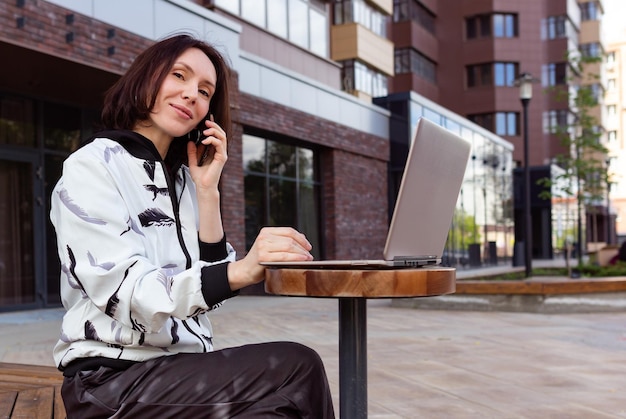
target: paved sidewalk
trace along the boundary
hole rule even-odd
[[[626,418],[626,313],[548,315],[524,313],[433,311],[390,307],[390,300],[369,300],[368,305],[368,337],[369,417],[374,419],[413,418]],[[338,412],[338,342],[337,301],[333,299],[241,296],[229,301],[212,315],[217,346],[222,347],[272,340],[294,340],[315,348],[324,359]],[[50,350],[56,340],[62,314],[62,310],[41,310],[30,312],[0,314],[0,361],[52,365]]]

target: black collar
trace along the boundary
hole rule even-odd
[[[129,130],[105,130],[97,133],[82,144],[81,147],[90,143],[97,138],[107,138],[117,142],[128,152],[135,157],[150,161],[163,161],[170,171],[174,174],[182,165],[187,163],[187,159],[186,142],[184,137],[175,138],[171,144],[164,161],[161,157],[153,142],[144,136],[136,132]]]

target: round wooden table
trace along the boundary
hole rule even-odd
[[[356,270],[268,268],[265,273],[265,289],[267,293],[287,296],[339,298],[339,348],[340,418],[367,418],[367,349],[366,300],[370,298],[396,298],[425,297],[455,293],[455,268],[437,267],[410,269]]]

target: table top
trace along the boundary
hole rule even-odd
[[[355,270],[310,269],[268,268],[265,272],[265,289],[269,294],[292,296],[325,297],[352,297],[375,298],[412,297],[424,297],[455,293],[456,272],[454,268],[436,266],[411,269]]]

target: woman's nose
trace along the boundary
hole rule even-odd
[[[183,93],[183,97],[184,99],[188,99],[192,101],[195,101],[197,97],[198,93],[198,88],[195,86],[187,85],[184,90]]]

